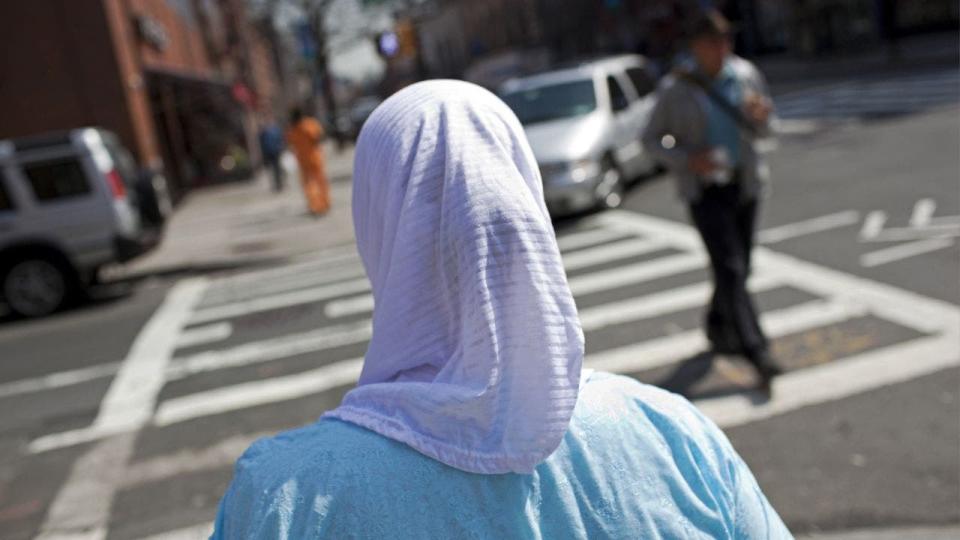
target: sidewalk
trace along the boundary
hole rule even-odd
[[[960,57],[960,39],[955,31],[906,37],[901,40],[899,46],[899,55],[896,59],[890,60],[885,45],[861,52],[826,56],[821,58],[795,57],[784,54],[757,57],[754,61],[768,79],[775,95],[837,79],[849,79],[875,75],[890,75],[922,69],[949,66],[956,68]]]
[[[339,154],[329,145],[326,150],[328,176],[331,180],[332,210],[322,217],[316,218],[308,213],[292,156],[285,156],[284,166],[287,171],[285,189],[279,193],[272,192],[268,175],[259,173],[251,180],[196,190],[188,194],[176,209],[167,224],[164,239],[160,247],[146,256],[109,272],[110,278],[126,279],[156,276],[200,273],[267,264],[278,264],[284,261],[309,256],[327,248],[352,244],[354,239],[351,210],[351,179],[353,148],[349,147]]]
[[[852,531],[811,534],[798,536],[796,540],[952,540],[960,537],[960,524],[950,526],[938,526],[907,528],[867,529]]]

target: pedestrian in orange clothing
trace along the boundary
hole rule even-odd
[[[286,135],[288,144],[295,154],[299,167],[302,186],[310,211],[315,215],[320,215],[326,213],[330,207],[329,185],[326,174],[323,152],[320,144],[324,137],[324,130],[316,119],[305,116],[300,108],[294,108],[291,113],[291,122]]]

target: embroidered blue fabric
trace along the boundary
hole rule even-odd
[[[212,539],[425,538],[506,539],[698,538],[777,539],[792,537],[761,491],[751,473],[720,430],[683,398],[614,374],[594,373],[583,386],[569,429],[558,450],[530,474],[473,474],[449,467],[402,444],[352,424],[331,418],[254,443],[237,462],[235,477],[220,506]]]

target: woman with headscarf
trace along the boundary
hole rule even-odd
[[[326,213],[330,206],[329,185],[326,173],[323,152],[320,145],[324,137],[324,130],[318,121],[305,115],[300,109],[294,109],[291,113],[290,124],[286,135],[287,141],[295,156],[299,167],[301,182],[310,212],[316,216]]]
[[[238,460],[234,479],[222,501],[213,538],[238,539],[291,538],[787,538],[791,536],[722,432],[683,398],[617,375],[582,372],[583,335],[542,194],[540,175],[518,119],[496,96],[474,85],[452,81],[433,81],[412,85],[386,101],[368,120],[359,138],[356,154],[353,205],[357,245],[375,296],[373,333],[358,386],[315,424],[258,441]]]

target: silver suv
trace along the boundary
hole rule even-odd
[[[46,315],[56,310],[95,278],[100,267],[111,262],[123,262],[149,250],[159,242],[162,218],[169,209],[169,199],[163,195],[164,190],[148,177],[141,177],[133,158],[113,133],[91,128],[36,137],[0,141],[0,300],[17,314],[29,317]],[[155,215],[142,215],[145,202],[153,202]],[[151,183],[152,191],[141,188],[144,178]]]
[[[640,141],[640,135],[648,120],[655,96],[656,77],[649,63],[640,55],[623,55],[591,61],[508,81],[501,86],[499,94],[518,116],[540,166],[547,205],[552,215],[558,216],[599,207],[617,207],[622,200],[625,184],[630,180],[654,171],[658,165],[644,151]]]

